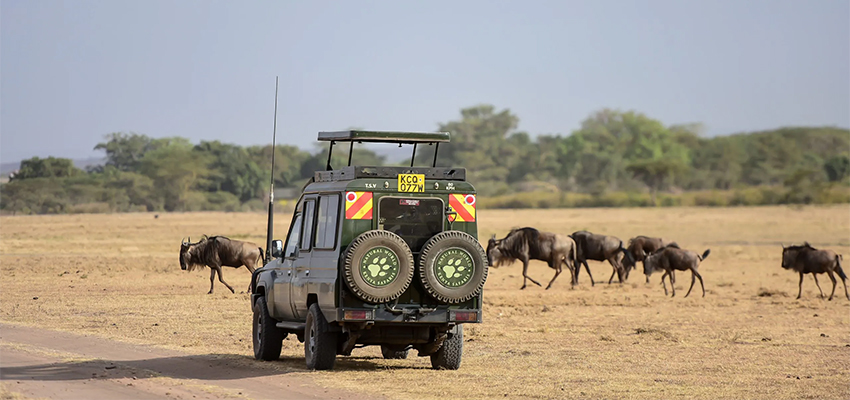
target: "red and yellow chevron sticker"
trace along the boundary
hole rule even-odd
[[[362,219],[371,220],[373,212],[373,196],[372,192],[354,192],[348,191],[345,196],[345,203],[346,219]]]
[[[467,222],[474,222],[476,214],[476,207],[475,209],[476,197],[472,194],[449,194],[449,205],[456,214],[452,221]]]

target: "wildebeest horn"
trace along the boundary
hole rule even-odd
[[[496,235],[494,234],[493,234],[490,236],[492,237],[490,238],[495,240],[496,239]]]

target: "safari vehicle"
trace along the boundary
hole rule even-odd
[[[296,207],[285,242],[272,240],[269,261],[252,275],[253,343],[255,358],[263,360],[279,359],[283,341],[289,333],[305,344],[306,365],[311,369],[332,369],[337,355],[350,355],[354,348],[379,344],[384,358],[405,359],[410,349],[418,350],[418,356],[429,356],[435,369],[456,369],[460,367],[463,347],[463,323],[481,323],[482,291],[488,272],[487,258],[477,239],[475,188],[466,181],[464,168],[436,168],[436,153],[440,143],[449,142],[449,133],[343,131],[319,133],[318,140],[331,142],[326,171],[317,171],[306,185]],[[351,154],[355,142],[374,142],[413,146],[410,167],[351,166]],[[348,166],[335,169],[331,165],[334,144],[349,142]],[[417,146],[435,146],[434,159],[431,167],[414,167]]]

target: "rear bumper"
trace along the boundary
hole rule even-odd
[[[482,314],[480,309],[436,309],[414,308],[399,308],[391,309],[387,307],[379,308],[337,308],[335,318],[339,322],[365,322],[371,324],[441,324],[482,323]],[[352,314],[356,314],[356,318],[352,318]],[[365,319],[362,314],[366,311]]]

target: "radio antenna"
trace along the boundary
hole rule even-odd
[[[276,138],[277,113],[278,99],[278,78],[276,75],[275,84],[274,119],[273,128],[273,138],[271,152],[271,173],[269,195],[267,232],[265,261],[269,262],[271,258],[271,251],[273,236],[273,224],[274,202],[274,190],[275,168]]]

